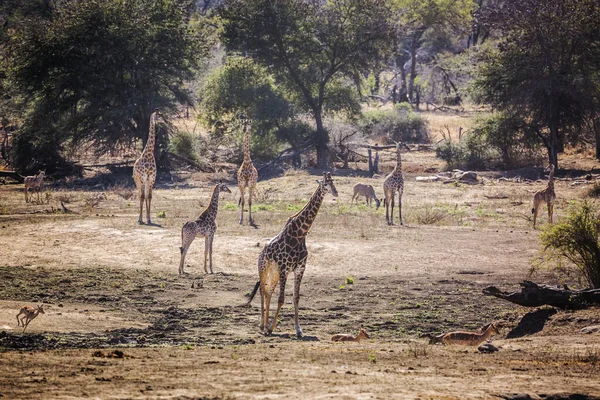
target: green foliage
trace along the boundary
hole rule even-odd
[[[517,2],[508,2],[505,7],[498,8],[489,18],[491,27],[504,30],[504,34],[497,50],[483,53],[475,87],[480,90],[482,100],[518,119],[538,136],[538,140],[548,149],[550,162],[557,166],[558,154],[567,142],[578,142],[583,122],[588,118],[598,118],[600,107],[600,77],[597,72],[600,68],[598,49],[600,42],[600,14],[597,2],[589,0],[574,0],[567,2],[549,2],[545,0],[524,0]]]
[[[184,131],[178,131],[171,137],[170,144],[170,151],[178,155],[186,158],[193,161],[198,161],[198,155],[195,149],[195,139],[193,135],[188,132]]]
[[[586,201],[579,204],[571,204],[566,220],[552,226],[541,234],[541,241],[545,251],[550,254],[550,259],[559,262],[563,259],[570,260],[590,287],[595,288],[600,288],[600,244],[598,240],[598,235],[600,231],[600,217],[597,210],[591,204]]]
[[[346,277],[345,282],[346,285],[354,284],[354,279],[351,277]]]
[[[327,147],[329,136],[323,125],[323,114],[329,111],[354,110],[356,102],[349,89],[341,90],[343,86],[350,86],[349,82],[354,81],[358,72],[375,65],[390,45],[392,32],[387,2],[383,0],[352,0],[326,1],[282,0],[275,2],[264,0],[249,1],[243,0],[230,0],[219,10],[223,23],[222,41],[232,50],[243,51],[274,74],[276,80],[298,107],[311,112],[316,124],[313,140],[317,148],[318,165],[323,168],[328,164]]]
[[[395,110],[383,111],[369,111],[364,113],[362,117],[358,122],[360,128],[365,135],[373,137],[381,137],[387,139],[388,142],[397,141],[412,143],[429,143],[429,134],[427,126],[427,121],[414,111],[405,103],[399,103]]]
[[[65,150],[91,142],[99,155],[120,144],[147,137],[150,115],[154,108],[172,109],[177,102],[192,102],[181,81],[191,78],[201,56],[207,52],[187,24],[187,16],[180,2],[172,0],[152,1],[148,0],[112,1],[90,0],[79,2],[51,2],[42,12],[30,14],[28,18],[20,18],[21,9],[13,9],[6,41],[7,57],[0,57],[1,68],[7,72],[4,82],[10,85],[11,99],[17,114],[12,117],[21,122],[15,140],[15,166],[22,171],[60,163]],[[34,0],[26,0],[25,4],[31,4]]]

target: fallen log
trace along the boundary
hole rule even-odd
[[[24,183],[24,177],[14,171],[0,170],[0,177],[3,177],[10,178],[18,182],[19,183]]]
[[[531,307],[536,307],[548,305],[560,308],[573,309],[581,309],[589,307],[591,305],[600,305],[600,289],[572,290],[565,286],[563,288],[544,285],[539,285],[530,281],[524,281],[520,283],[521,288],[521,292],[505,292],[493,286],[486,287],[482,290],[484,295],[497,297],[522,306]]]

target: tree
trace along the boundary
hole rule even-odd
[[[587,119],[598,120],[600,91],[600,6],[593,0],[552,1],[542,0],[510,0],[492,12],[488,21],[491,27],[503,30],[505,34],[497,49],[486,54],[479,71],[476,86],[482,93],[482,99],[511,117],[516,118],[533,131],[548,150],[549,162],[558,168],[558,153],[562,151],[567,140],[577,141],[579,131]]]
[[[200,56],[204,54],[203,41],[196,38],[187,23],[189,5],[173,0],[118,0],[45,2],[44,12],[31,14],[26,18],[19,18],[23,9],[13,9],[12,24],[7,43],[8,56],[3,64],[14,95],[12,99],[21,111],[17,117],[21,122],[14,142],[15,166],[22,171],[55,166],[63,159],[65,149],[91,142],[97,154],[102,154],[118,144],[137,138],[146,139],[149,126],[149,118],[154,108],[171,109],[179,102],[192,102],[189,94],[184,88],[184,80],[192,78]],[[34,0],[28,0],[24,3],[39,3]]]
[[[415,80],[417,76],[417,52],[421,48],[425,34],[430,31],[434,31],[438,33],[451,30],[458,31],[468,29],[475,3],[471,0],[392,0],[399,19],[400,38],[397,42],[396,49],[396,64],[401,70],[401,84],[405,89],[410,101],[414,103]],[[407,82],[404,67],[406,61],[410,61],[409,73]]]
[[[294,100],[295,104],[311,113],[316,125],[313,141],[317,150],[317,160],[320,168],[326,168],[329,162],[327,147],[330,138],[323,124],[324,113],[341,110],[355,110],[356,101],[349,94],[350,84],[343,79],[353,80],[359,70],[367,70],[383,56],[391,42],[391,31],[388,19],[390,13],[385,0],[258,0],[254,1],[230,0],[218,11],[224,23],[222,38],[229,49],[244,52],[268,69]]]

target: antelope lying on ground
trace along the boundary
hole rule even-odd
[[[20,310],[16,317],[17,318],[18,326],[24,326],[23,333],[30,322],[37,317],[40,313],[45,314],[43,308],[43,304],[36,307],[28,306],[23,306]],[[20,318],[19,317],[22,313],[24,316]]]
[[[363,338],[369,338],[369,336],[365,330],[361,328],[359,331],[357,336],[354,336],[350,334],[338,334],[334,335],[331,337],[331,341],[335,342],[352,341],[361,342],[359,341]]]
[[[378,209],[380,205],[380,200],[376,196],[374,189],[371,185],[365,185],[358,182],[354,187],[354,193],[351,201],[351,205],[356,198],[358,203],[358,196],[365,196],[367,204],[370,206],[373,199],[376,205],[376,209]]]
[[[489,338],[493,334],[498,334],[499,332],[493,323],[491,323],[484,329],[483,333],[469,332],[459,331],[448,333],[442,336],[442,342],[446,345],[456,344],[460,345],[477,346]]]
[[[31,200],[31,196],[28,196],[29,188],[33,191],[37,191],[38,204],[40,200],[41,185],[45,176],[45,171],[41,171],[36,175],[24,177],[24,187],[25,197],[26,203]]]

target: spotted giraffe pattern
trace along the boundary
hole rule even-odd
[[[156,108],[150,118],[149,136],[145,147],[140,157],[135,161],[133,169],[133,178],[138,192],[140,203],[140,208],[138,222],[140,224],[144,223],[142,218],[144,201],[146,205],[147,224],[151,225],[151,204],[153,187],[156,180],[157,169],[154,155],[155,139],[156,121],[160,114]]]
[[[402,212],[402,198],[404,187],[404,182],[402,170],[401,149],[404,148],[410,150],[406,144],[402,143],[397,143],[396,150],[397,161],[394,169],[385,179],[383,183],[383,189],[385,198],[386,214],[386,220],[389,225],[393,225],[394,196],[396,191],[398,192],[398,209],[400,225],[403,225]],[[391,216],[389,211],[391,207]]]
[[[544,172],[549,172],[549,177],[547,186],[545,189],[538,191],[534,194],[533,206],[532,210],[533,218],[533,227],[535,228],[537,216],[539,211],[544,201],[547,205],[548,211],[548,215],[549,223],[552,223],[553,217],[553,209],[554,203],[556,199],[556,194],[554,188],[554,174],[555,168],[553,164],[550,164],[545,170]]]
[[[252,162],[250,155],[249,134],[249,128],[250,120],[243,120],[244,128],[244,157],[243,162],[238,171],[237,177],[238,181],[238,186],[240,194],[240,198],[241,214],[239,223],[243,225],[243,220],[245,201],[245,191],[247,186],[249,192],[248,199],[249,224],[253,225],[254,223],[252,212],[252,200],[258,177],[258,173]]]
[[[179,274],[184,274],[184,267],[185,257],[191,244],[196,237],[205,237],[204,267],[205,273],[208,273],[207,264],[207,258],[209,259],[210,273],[213,274],[212,263],[212,247],[213,241],[217,228],[216,219],[218,208],[219,195],[221,191],[231,193],[230,189],[220,181],[213,189],[209,205],[195,221],[186,222],[182,228],[182,245],[180,249],[181,256],[179,270]]]
[[[318,186],[311,198],[301,211],[289,218],[281,232],[267,243],[258,258],[258,264],[259,280],[256,284],[248,302],[249,305],[260,286],[261,300],[261,316],[260,329],[266,335],[270,335],[275,328],[280,310],[284,303],[286,281],[289,273],[294,272],[294,319],[297,337],[301,337],[303,333],[298,321],[298,310],[301,281],[305,270],[308,253],[305,241],[306,237],[323,201],[325,195],[331,190],[333,196],[337,198],[338,194],[330,173],[323,173],[323,181],[318,181]],[[270,325],[269,318],[270,301],[277,284],[281,285],[277,308]]]

